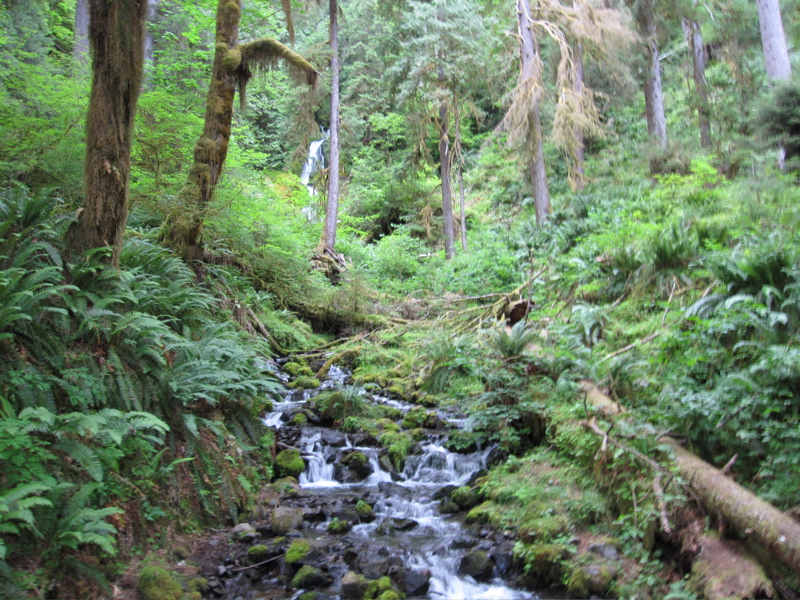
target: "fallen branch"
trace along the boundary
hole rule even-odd
[[[666,534],[671,534],[672,530],[668,518],[668,514],[667,505],[664,499],[664,495],[661,483],[661,475],[659,474],[654,477],[652,485],[660,515],[660,518],[662,529]]]
[[[660,441],[671,448],[675,457],[675,464],[681,477],[687,481],[707,509],[722,516],[739,534],[749,539],[766,550],[794,573],[800,573],[800,524],[793,519],[721,473],[715,468],[683,448],[677,441],[669,437],[663,437]]]
[[[274,557],[253,565],[248,566],[234,569],[227,569],[231,572],[238,572],[254,568],[272,562],[281,558],[281,555]]]
[[[609,359],[622,354],[631,350],[641,344],[644,344],[654,339],[659,336],[664,332],[658,331],[642,339],[632,343],[618,350],[606,355],[602,360],[609,360]]]

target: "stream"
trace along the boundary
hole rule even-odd
[[[346,434],[309,420],[308,425],[296,428],[292,418],[299,413],[312,414],[307,408],[310,400],[321,391],[342,388],[350,375],[334,365],[320,389],[290,392],[264,419],[266,425],[275,429],[278,443],[300,449],[307,466],[298,479],[299,488],[281,497],[266,524],[256,524],[240,542],[265,545],[263,567],[247,568],[248,555],[241,553],[220,566],[211,582],[212,596],[246,600],[294,598],[313,590],[315,600],[363,597],[363,582],[389,577],[395,589],[409,598],[510,600],[540,598],[536,592],[515,588],[511,582],[520,575],[512,560],[514,534],[462,523],[463,514],[441,513],[442,500],[454,489],[472,482],[486,467],[496,450],[489,448],[466,454],[453,453],[445,448],[446,423],[461,425],[455,415],[437,411],[437,426],[426,431],[406,459],[402,471],[397,472],[376,439],[366,432]],[[310,543],[310,551],[296,564],[285,564],[286,547],[300,537]],[[415,405],[358,390],[366,401],[386,405],[403,415]],[[317,573],[302,586],[286,586],[303,564]],[[348,532],[335,534],[328,531],[333,520],[353,522]],[[354,512],[365,503],[371,505],[373,514],[359,515]],[[288,526],[275,516],[280,510],[282,515],[296,515]],[[357,452],[368,458],[356,465],[348,461]]]

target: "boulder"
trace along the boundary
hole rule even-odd
[[[353,571],[349,571],[341,578],[341,587],[343,597],[348,600],[361,600],[364,596],[369,586],[369,582],[363,576],[358,574]]]
[[[402,518],[393,518],[388,519],[389,523],[395,530],[400,531],[408,531],[417,527],[418,526],[418,522],[412,519]]]
[[[403,569],[398,576],[399,584],[403,592],[408,596],[421,596],[427,594],[431,577],[431,572],[426,569],[421,570]]]
[[[604,595],[617,574],[617,569],[615,565],[604,561],[584,565],[576,566],[568,582],[568,589],[571,594],[578,596],[584,596],[590,594]]]
[[[341,459],[341,463],[348,467],[361,481],[367,477],[373,472],[373,468],[369,461],[369,458],[363,453],[358,451],[354,451],[347,454]]]
[[[308,588],[319,587],[330,583],[330,578],[320,570],[309,565],[304,565],[297,573],[291,581],[291,586],[295,588]]]
[[[361,564],[361,570],[365,578],[369,580],[376,580],[385,575],[386,575],[389,569],[389,565],[388,560],[384,559],[380,560],[369,561]]]
[[[272,532],[276,535],[284,535],[290,531],[298,528],[303,521],[303,510],[286,507],[278,507],[271,512],[270,519],[270,525]]]
[[[323,429],[321,432],[321,442],[325,445],[338,448],[346,446],[346,438],[344,434],[338,431],[330,429]]]
[[[283,450],[276,455],[275,464],[278,475],[282,477],[289,476],[297,478],[305,469],[305,463],[300,454],[300,450]]]
[[[487,581],[491,579],[493,573],[494,567],[492,559],[483,551],[479,550],[475,550],[468,553],[461,559],[458,570],[459,574],[470,576],[479,581]]]

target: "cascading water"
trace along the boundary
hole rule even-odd
[[[308,188],[310,195],[315,196],[317,192],[313,185],[310,184],[311,177],[320,170],[324,168],[324,158],[323,145],[329,139],[330,135],[329,131],[321,127],[320,129],[323,137],[310,143],[307,157],[302,169],[300,177],[302,183]]]
[[[360,560],[368,566],[388,562],[395,565],[395,577],[399,577],[397,569],[424,575],[428,584],[408,596],[451,600],[472,599],[503,600],[539,598],[535,593],[511,588],[496,575],[503,572],[500,564],[505,556],[507,564],[511,562],[511,541],[488,531],[467,530],[457,518],[440,512],[441,490],[465,485],[486,465],[491,448],[469,454],[455,454],[442,446],[443,435],[432,430],[420,443],[421,453],[408,456],[401,472],[394,471],[374,445],[358,434],[345,435],[335,430],[311,424],[303,428],[296,443],[306,461],[306,470],[298,477],[303,497],[301,506],[346,506],[358,499],[368,499],[373,506],[375,521],[354,525],[351,532],[341,539],[359,552]],[[275,405],[275,410],[264,422],[278,429],[304,408],[309,395],[293,392],[286,401]],[[481,577],[464,574],[463,561],[469,551],[494,552],[496,563],[493,573]],[[366,456],[369,475],[355,479],[343,475],[342,460],[356,452]],[[319,540],[326,536],[327,527],[337,510],[332,509],[315,523],[304,524],[313,531],[305,534]],[[341,387],[348,374],[334,365],[322,387],[328,389]],[[371,400],[407,412],[412,405],[376,396]],[[498,541],[489,539],[490,534],[500,538],[506,549],[505,554],[497,553]],[[337,596],[343,593],[335,580],[328,592]],[[348,567],[343,565],[336,573],[340,579]]]

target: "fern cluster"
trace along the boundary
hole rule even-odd
[[[181,515],[186,523],[227,513],[234,519],[247,503],[255,481],[270,474],[263,465],[265,430],[259,418],[269,397],[282,389],[257,352],[226,316],[219,298],[195,283],[192,271],[170,253],[141,238],[129,239],[122,252],[120,270],[107,269],[103,249],[90,252],[75,263],[64,258],[59,244],[67,221],[57,215],[58,199],[49,190],[33,195],[20,186],[0,194],[0,360],[4,366],[0,372],[0,562],[4,573],[12,573],[18,557],[26,556],[44,570],[46,587],[80,572],[104,583],[102,570],[85,556],[114,554],[117,538],[142,542],[160,519]]]

